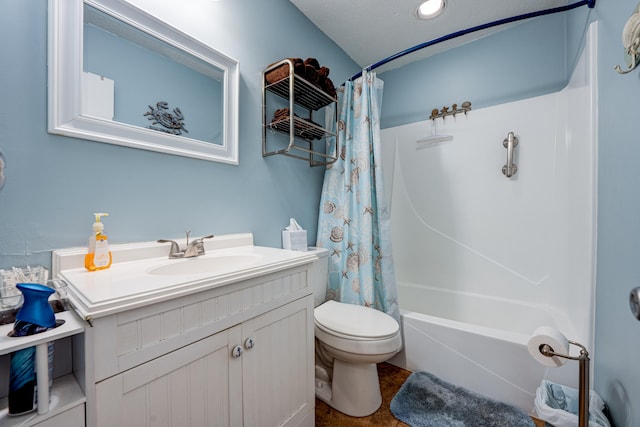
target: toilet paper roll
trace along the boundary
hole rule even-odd
[[[559,331],[553,327],[543,326],[536,329],[528,342],[528,350],[533,359],[546,366],[551,367],[559,367],[563,365],[567,362],[567,359],[554,356],[546,356],[540,352],[540,347],[545,344],[549,345],[553,350],[556,353],[567,355],[569,354],[569,344],[567,338]]]

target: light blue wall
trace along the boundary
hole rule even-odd
[[[557,91],[567,84],[566,14],[555,14],[520,23],[514,27],[397,69],[384,72],[380,76],[385,83],[385,91],[382,112],[381,127],[386,128],[428,119],[432,109],[472,101],[472,108],[480,108]]]
[[[599,33],[598,42],[599,169],[598,178],[598,230],[595,385],[598,391],[610,405],[614,415],[617,427],[640,426],[640,367],[638,363],[640,352],[640,324],[631,314],[628,302],[630,289],[640,285],[640,170],[640,110],[637,99],[640,94],[640,68],[626,75],[620,75],[612,69],[615,64],[625,67],[621,38],[622,28],[638,2],[634,0],[625,0],[616,2],[602,1],[595,7]]]
[[[151,115],[143,115],[150,111],[150,107],[156,108],[158,101],[168,102],[168,113],[173,113],[174,108],[178,107],[183,115],[184,136],[198,140],[219,144],[223,144],[222,120],[223,114],[222,107],[222,83],[183,64],[125,39],[94,25],[85,24],[84,28],[83,63],[83,71],[106,77],[114,81],[114,120],[136,126],[162,128],[161,124],[152,125]]]
[[[104,222],[111,242],[118,243],[180,237],[189,228],[193,236],[253,231],[257,245],[281,246],[281,230],[293,215],[309,232],[309,243],[315,243],[317,212],[323,172],[322,168],[310,168],[304,161],[278,156],[261,158],[261,72],[268,64],[285,57],[314,57],[331,69],[331,77],[337,86],[358,70],[357,65],[318,30],[287,0],[239,0],[215,2],[194,1],[190,9],[174,2],[168,14],[192,13],[194,21],[209,13],[211,30],[219,49],[240,62],[240,166],[234,166],[47,134],[47,0],[0,0],[0,35],[2,39],[0,75],[0,148],[6,159],[6,186],[0,193],[0,268],[30,264],[50,265],[51,249],[85,245],[91,230],[92,212],[105,211],[111,214]]]

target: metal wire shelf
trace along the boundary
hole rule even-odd
[[[312,121],[313,112],[332,106],[334,107],[333,112],[329,109],[325,110],[325,114],[332,114],[333,129],[337,129],[337,100],[305,79],[294,73],[293,63],[289,60],[285,59],[269,66],[263,72],[263,129],[262,152],[263,157],[279,154],[303,160],[308,161],[310,166],[319,166],[331,164],[337,160],[337,152],[337,136],[331,129],[327,129]],[[276,118],[269,123],[267,119],[267,93],[271,93],[287,102],[289,109],[289,116]],[[287,74],[283,77],[270,83],[266,75],[281,67],[286,67],[287,73],[280,69],[280,74]],[[303,118],[293,113],[296,106],[308,110],[308,118]],[[288,142],[283,138],[268,138],[274,140],[268,145],[267,141],[269,133],[277,133],[288,136]],[[271,73],[269,80],[274,77]],[[319,146],[325,150],[318,150]]]
[[[335,136],[335,134],[325,129],[318,125],[305,120],[298,117],[294,117],[294,134],[298,137],[307,140],[321,139],[328,136]],[[289,134],[291,129],[290,118],[284,119],[272,122],[266,125],[270,129]]]

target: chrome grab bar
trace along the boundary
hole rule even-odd
[[[514,149],[518,144],[518,139],[513,132],[509,132],[507,138],[503,140],[503,145],[507,150],[507,162],[502,169],[502,173],[508,178],[512,177],[517,171],[517,166],[513,163],[514,153]]]

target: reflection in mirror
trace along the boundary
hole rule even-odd
[[[238,63],[171,27],[122,0],[71,0],[63,2],[50,0],[49,62],[50,66],[49,131],[64,135],[215,161],[237,164],[237,119]]]
[[[223,70],[185,53],[168,44],[114,18],[86,4],[84,8],[83,47],[83,80],[88,83],[82,87],[87,103],[83,103],[82,113],[91,115],[103,111],[114,112],[111,116],[105,114],[103,118],[174,134],[183,135],[202,141],[222,144],[222,88]]]

